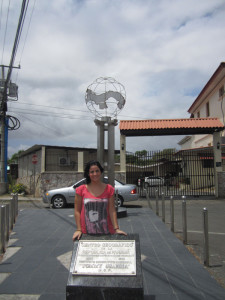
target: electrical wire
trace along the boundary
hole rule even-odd
[[[16,130],[20,128],[20,123],[19,118],[18,120],[15,116],[7,115],[8,122],[8,126],[7,126],[9,130]]]
[[[4,51],[5,45],[6,35],[8,27],[8,19],[10,6],[11,0],[9,0],[9,3],[7,13],[6,24],[4,36],[3,45],[2,56],[1,60],[1,64],[3,64]]]
[[[21,116],[20,114],[17,114],[21,117],[22,117],[26,119],[32,123],[33,123],[40,126],[48,129],[52,131],[53,131],[58,134],[59,132],[56,130],[52,128],[45,125],[42,124],[44,123],[39,124],[41,123],[34,121],[32,118],[32,120],[27,117],[23,116],[25,115]]]
[[[18,24],[15,38],[12,52],[10,62],[6,79],[5,84],[5,92],[6,94],[6,90],[11,77],[12,69],[16,54],[20,40],[22,30],[26,13],[29,1],[23,0],[23,2],[21,8],[19,20]]]
[[[49,108],[54,109],[67,110],[72,111],[70,110],[74,111],[88,113],[90,112],[86,110],[81,110],[73,108],[69,108],[69,109],[61,107],[49,106],[45,105],[35,104],[24,102],[13,102],[13,104],[19,104],[20,106],[20,104],[24,105],[22,104],[33,106],[37,106]],[[119,114],[118,116],[120,117],[124,117],[134,119],[141,119],[142,121],[143,117],[131,116],[123,115]]]
[[[1,5],[0,18],[0,34],[1,32],[1,26],[2,14],[3,0],[1,1]]]
[[[92,119],[91,117],[87,116],[76,116],[72,114],[66,114],[50,112],[42,111],[33,110],[19,109],[14,109],[10,108],[9,111],[9,112],[25,114],[35,115],[42,116],[63,118],[74,119],[82,119],[87,120]]]
[[[20,65],[22,58],[25,46],[27,40],[28,34],[30,28],[31,22],[33,15],[34,10],[36,2],[36,0],[34,0],[34,1],[30,17],[28,24],[28,26],[25,37],[24,43],[22,48],[21,55],[19,61],[19,65]]]
[[[87,113],[89,111],[87,110],[81,110],[73,108],[69,108],[69,109],[63,107],[59,107],[44,105],[30,103],[24,102],[13,102],[13,104],[23,104],[33,106],[37,106],[49,108],[53,109],[68,110],[70,111],[73,110],[75,111]]]
[[[31,22],[33,15],[36,3],[36,0],[34,0],[32,9],[30,17],[28,24],[28,27],[26,33],[25,38],[22,49],[19,61],[18,65],[19,63],[19,67],[20,66],[23,54],[27,40],[28,35],[30,28]],[[19,72],[17,71],[15,78],[15,83],[17,82],[18,78],[18,76]]]

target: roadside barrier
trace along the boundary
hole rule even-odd
[[[162,220],[165,224],[165,195],[163,191],[162,194]]]
[[[209,267],[209,244],[208,227],[208,212],[207,208],[203,208],[203,229],[204,245],[204,265],[208,267]]]
[[[0,254],[4,253],[6,250],[7,244],[9,240],[10,231],[13,229],[13,225],[15,224],[16,218],[18,214],[18,194],[14,194],[12,198],[10,199],[10,203],[4,204],[3,202],[0,206]]]
[[[187,244],[187,217],[186,202],[185,198],[187,197],[183,196],[181,197],[183,198],[182,205],[182,219],[183,235],[183,243],[186,244]]]
[[[158,189],[155,190],[156,200],[156,215],[159,215],[159,203],[158,202],[159,198]]]
[[[171,231],[174,232],[174,203],[173,196],[170,196],[170,219],[171,227]]]
[[[203,254],[204,265],[208,267],[209,267],[209,242],[208,221],[208,210],[207,208],[203,208],[202,214],[203,222]],[[187,245],[188,244],[187,227],[187,214],[186,201],[186,197],[184,194],[182,197],[182,230],[183,238],[182,236],[183,243]],[[175,233],[174,218],[174,196],[170,196],[170,230]],[[161,193],[162,209],[161,213],[162,219],[162,220],[165,224],[165,193],[163,192]],[[159,198],[158,189],[155,189],[156,202],[155,205],[155,212],[159,217]],[[146,189],[146,198],[148,202],[149,208],[153,209],[150,201],[150,197],[148,192]]]

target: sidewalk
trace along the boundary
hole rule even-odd
[[[10,238],[10,243],[0,265],[0,300],[6,299],[13,300],[17,299],[42,300],[66,300],[66,288],[73,245],[71,238],[75,228],[73,208],[57,210],[47,208],[33,209],[20,209],[16,223]],[[204,300],[225,300],[225,291],[199,262],[190,253],[183,244],[149,208],[138,205],[129,205],[127,209],[127,217],[119,219],[119,226],[128,233],[138,233],[140,238],[145,299],[158,300]]]
[[[35,197],[32,195],[19,195],[18,198],[19,201],[42,201],[42,197]],[[11,199],[12,197],[12,195],[8,194],[2,194],[4,195],[0,195],[0,201],[5,201],[3,200],[7,201]]]

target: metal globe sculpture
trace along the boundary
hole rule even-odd
[[[94,81],[91,85],[89,85],[86,91],[85,98],[86,104],[89,110],[94,114],[96,119],[101,119],[104,117],[116,118],[119,113],[123,108],[125,104],[126,100],[126,94],[124,86],[118,82],[114,78],[108,77],[100,77]]]

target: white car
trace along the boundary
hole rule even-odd
[[[51,204],[54,208],[62,208],[66,206],[68,204],[74,204],[75,193],[75,189],[79,186],[86,183],[86,179],[84,178],[73,185],[68,187],[50,190],[45,193],[43,197],[43,202]],[[118,190],[118,207],[123,206],[123,202],[131,201],[135,201],[139,199],[139,195],[137,191],[136,185],[132,184],[125,184],[117,180],[115,180],[115,191]],[[108,179],[105,177],[103,182],[107,182]]]
[[[144,187],[146,188],[150,186],[163,186],[164,184],[164,178],[157,176],[147,176],[149,177],[145,177]]]

